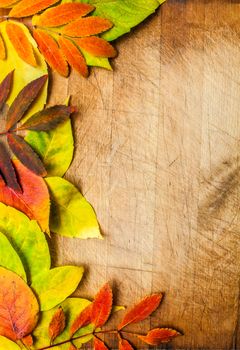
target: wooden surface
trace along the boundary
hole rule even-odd
[[[239,314],[240,231],[239,210],[239,147],[240,87],[240,0],[168,0],[157,13],[129,35],[117,42],[119,57],[113,62],[114,73],[95,68],[87,81],[72,74],[68,82],[54,75],[54,94],[51,101],[61,101],[70,93],[73,97],[73,103],[80,107],[80,115],[75,124],[76,148],[75,160],[67,175],[80,188],[96,209],[105,237],[104,241],[82,241],[54,237],[53,246],[57,243],[58,251],[55,264],[72,263],[86,265],[86,276],[77,294],[91,297],[105,281],[111,281],[116,288],[118,303],[130,305],[152,291],[164,291],[166,295],[162,306],[153,319],[142,324],[142,329],[155,326],[174,326],[186,334],[164,349],[240,349]]]

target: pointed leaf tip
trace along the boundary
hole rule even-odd
[[[144,342],[148,344],[153,346],[157,346],[161,344],[161,343],[165,343],[170,341],[174,338],[182,334],[179,333],[179,332],[173,329],[167,328],[155,328],[157,329],[150,330],[146,336],[142,335],[139,335],[138,338],[142,340]]]
[[[13,79],[14,70],[10,72],[1,83],[0,86],[0,110],[2,109],[8,98],[11,90]]]
[[[91,322],[92,306],[92,304],[90,304],[77,316],[72,325],[70,329],[70,333],[72,337],[80,328],[81,328],[87,325]]]
[[[4,180],[8,187],[15,191],[22,194],[22,190],[20,185],[18,182],[14,166],[13,165],[10,156],[7,151],[4,145],[0,143],[0,172],[3,177]]]
[[[107,282],[100,290],[96,296],[92,306],[91,321],[94,324],[95,328],[102,327],[107,321],[110,315],[112,308],[112,298],[113,300],[112,290],[108,283]]]
[[[134,350],[132,346],[129,342],[130,341],[128,341],[124,339],[120,338],[119,343],[119,350]]]
[[[94,337],[94,350],[108,350],[108,348],[104,342],[98,338],[96,337]]]

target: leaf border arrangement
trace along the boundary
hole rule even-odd
[[[51,232],[65,236],[85,239],[90,238],[102,238],[96,215],[92,207],[75,186],[63,178],[72,161],[74,148],[71,118],[75,117],[76,109],[64,101],[57,105],[46,107],[48,87],[48,72],[46,63],[54,70],[64,77],[69,76],[69,68],[75,70],[85,79],[89,74],[89,66],[96,66],[111,69],[109,59],[116,56],[117,52],[110,42],[129,31],[155,11],[164,0],[149,0],[147,6],[144,0],[115,0],[110,2],[105,0],[0,0],[0,8],[3,12],[0,25],[0,114],[5,126],[0,133],[0,241],[1,251],[5,253],[0,255],[0,346],[6,350],[32,349],[43,350],[54,348],[58,350],[77,350],[84,344],[91,341],[95,350],[108,350],[102,337],[108,334],[116,335],[120,350],[133,350],[132,346],[127,337],[134,336],[150,346],[157,346],[171,340],[180,334],[177,330],[169,328],[155,328],[144,334],[138,334],[124,329],[130,325],[145,320],[159,307],[163,297],[161,293],[151,295],[145,298],[127,312],[116,329],[103,329],[112,314],[125,308],[113,305],[113,293],[109,283],[103,286],[92,301],[71,296],[77,288],[82,278],[84,271],[82,267],[74,266],[62,266],[51,269],[51,259],[45,234],[51,236]]]

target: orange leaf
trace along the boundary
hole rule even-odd
[[[99,339],[96,337],[94,337],[94,350],[108,350],[108,348],[103,341]]]
[[[77,45],[84,50],[93,55],[99,57],[105,57],[107,58],[114,57],[118,54],[117,53],[113,46],[110,44],[105,40],[104,39],[93,36],[93,37],[84,38],[74,39]]]
[[[10,11],[9,16],[12,17],[16,17],[16,18],[32,16],[32,15],[36,14],[41,11],[58,2],[60,0],[22,0]]]
[[[64,55],[70,66],[74,69],[81,75],[84,77],[88,77],[88,68],[85,59],[82,55],[81,53],[74,43],[73,44],[70,40],[63,38],[65,37],[60,37],[59,41],[58,42],[61,50]]]
[[[119,350],[134,350],[132,346],[128,341],[124,339],[120,339],[119,342]]]
[[[112,291],[109,285],[110,284],[105,284],[100,290],[96,296],[92,306],[91,321],[95,326],[96,328],[101,327],[105,324],[108,319],[111,312],[112,306]]]
[[[7,7],[17,2],[19,0],[0,0],[0,7],[2,8]]]
[[[49,325],[49,335],[51,342],[58,336],[62,333],[66,326],[66,321],[65,314],[61,306],[58,309],[53,316],[51,321]]]
[[[5,185],[3,180],[0,178],[0,201],[7,205],[11,206],[21,211],[27,215],[31,219],[37,220],[39,224],[43,231],[48,232],[49,219],[50,203],[48,190],[46,185],[43,179],[33,173],[21,164],[21,162],[17,160],[13,161],[18,177],[19,181],[21,185],[23,193],[21,194],[13,190]]]
[[[79,329],[87,325],[91,322],[92,306],[92,304],[90,304],[84,309],[74,321],[70,329],[70,332],[71,336],[76,333]]]
[[[139,322],[145,319],[153,312],[157,309],[162,299],[163,295],[161,294],[154,294],[152,295],[144,298],[141,302],[136,305],[129,311],[128,311],[123,320],[118,327],[119,331],[120,330],[129,324]]]
[[[138,338],[150,345],[159,345],[164,342],[168,342],[173,338],[179,335],[180,335],[180,333],[173,329],[165,328],[157,328],[147,332],[149,333],[145,336],[143,336],[139,335]]]
[[[113,24],[109,20],[99,17],[98,17],[92,16],[94,17],[81,18],[77,20],[66,25],[62,32],[62,33],[72,37],[80,37],[89,36],[97,34],[99,34],[106,31],[111,28],[112,28]]]
[[[65,77],[68,75],[68,66],[66,61],[62,53],[59,48],[57,43],[49,34],[42,30],[34,30],[33,33],[34,38],[36,41],[38,45],[40,50],[48,64],[61,75]]]
[[[16,274],[4,268],[0,267],[0,335],[4,336],[14,341],[21,339],[32,332],[36,325],[38,320],[39,308],[37,300],[32,291],[24,281]]]
[[[21,339],[22,342],[25,346],[30,347],[33,345],[33,339],[31,335],[28,335]]]
[[[6,58],[6,51],[4,42],[2,37],[0,33],[0,58],[1,60],[5,60]]]
[[[6,28],[7,34],[12,44],[20,58],[26,62],[27,63],[35,67],[37,66],[37,63],[34,55],[33,48],[22,28],[18,25],[14,23],[10,22],[8,22]]]
[[[94,10],[94,6],[88,4],[82,3],[67,3],[51,8],[40,15],[37,21],[37,24],[41,26],[50,27],[55,27],[63,25],[68,23],[82,16],[84,16]]]
[[[76,346],[73,344],[70,345],[68,350],[77,350]]]

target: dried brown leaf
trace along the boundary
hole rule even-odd
[[[13,78],[13,72],[14,71],[10,72],[2,82],[0,85],[0,111],[1,111],[9,96],[11,90]]]
[[[0,172],[4,179],[4,180],[8,187],[9,187],[15,191],[21,193],[22,191],[17,179],[16,173],[13,165],[9,155],[4,145],[2,144],[0,144]]]

